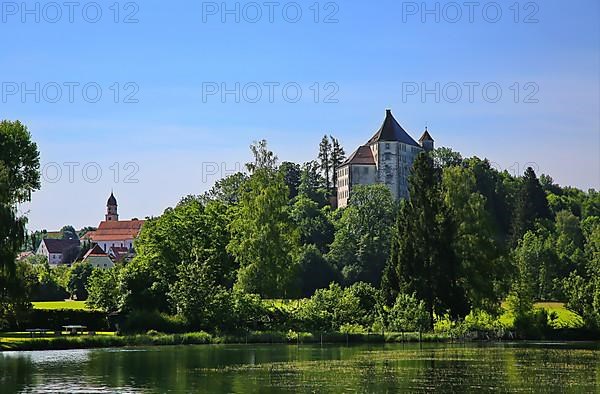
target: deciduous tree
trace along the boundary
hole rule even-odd
[[[349,284],[362,281],[379,286],[383,269],[389,256],[395,212],[395,204],[390,191],[387,186],[380,184],[365,186],[358,186],[354,188],[348,206],[343,212],[341,217],[336,224],[336,232],[328,257],[330,261],[334,262],[343,275],[344,283]]]

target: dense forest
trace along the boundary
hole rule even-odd
[[[353,331],[428,331],[442,320],[456,326],[476,316],[499,316],[504,305],[515,315],[512,329],[525,331],[547,326],[549,313],[533,306],[538,301],[561,301],[582,318],[584,328],[597,331],[600,326],[600,193],[556,185],[548,174],[538,177],[530,167],[519,177],[494,169],[486,159],[466,158],[446,147],[418,155],[409,178],[410,200],[394,201],[386,185],[356,186],[345,209],[333,209],[330,202],[335,192],[335,169],[346,157],[338,140],[327,136],[320,142],[318,159],[302,164],[280,161],[263,140],[252,145],[253,160],[244,171],[221,179],[205,194],[184,197],[177,205],[145,223],[135,244],[136,256],[126,264],[105,271],[76,263],[69,269],[51,270],[44,264],[15,263],[16,253],[25,245],[24,218],[15,217],[14,205],[39,187],[38,163],[30,151],[22,155],[31,165],[10,162],[11,155],[24,146],[35,147],[23,125],[3,121],[0,134],[0,183],[3,232],[0,243],[3,287],[0,317],[8,325],[27,310],[33,292],[41,286],[56,287],[87,301],[94,308],[126,315],[130,329],[197,330],[224,332],[261,329]],[[10,138],[16,133],[25,142],[10,147]]]

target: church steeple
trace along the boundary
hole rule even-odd
[[[118,221],[117,202],[111,190],[111,194],[107,202],[107,213],[105,216],[105,220],[108,221]]]

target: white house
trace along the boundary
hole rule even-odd
[[[37,255],[42,255],[46,257],[50,266],[56,266],[62,263],[63,254],[67,249],[80,246],[80,240],[50,239],[43,239],[40,244],[36,252]]]

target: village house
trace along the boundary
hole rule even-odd
[[[426,128],[418,143],[409,135],[396,120],[388,108],[383,124],[366,144],[361,146],[348,157],[337,169],[337,207],[346,207],[353,188],[357,185],[369,185],[378,183],[385,184],[390,190],[395,199],[408,198],[408,177],[414,160],[420,152],[434,150],[434,141]]]
[[[103,269],[112,268],[114,265],[114,263],[107,253],[105,253],[99,245],[95,245],[84,255],[83,260],[84,263],[89,263],[94,268],[99,268]]]
[[[36,252],[37,255],[41,255],[46,257],[50,266],[57,266],[63,262],[63,256],[64,252],[71,248],[78,247],[80,246],[80,240],[57,239],[53,239],[47,238],[41,240],[40,244]]]

